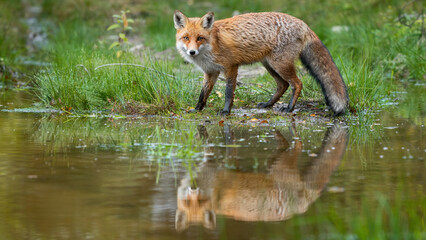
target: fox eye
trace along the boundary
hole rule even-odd
[[[186,36],[182,38],[185,40],[189,40],[189,37]]]
[[[200,36],[197,38],[197,41],[200,41],[206,39],[204,37]]]

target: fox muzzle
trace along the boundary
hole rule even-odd
[[[199,54],[199,51],[198,50],[190,49],[191,50],[187,50],[187,54],[190,56],[195,56]]]

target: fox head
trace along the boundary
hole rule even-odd
[[[201,224],[205,227],[209,229],[214,229],[216,226],[216,215],[212,207],[212,202],[210,198],[200,194],[199,188],[193,189],[189,187],[187,188],[180,188],[178,193],[182,196],[178,196],[178,207],[176,212],[175,221],[175,227],[177,231],[182,231],[186,229],[191,225]]]
[[[195,57],[204,52],[209,50],[210,37],[210,33],[212,29],[214,22],[214,12],[209,12],[201,18],[188,18],[180,11],[176,10],[174,14],[174,25],[177,31],[176,36],[176,46],[178,50],[190,57]]]

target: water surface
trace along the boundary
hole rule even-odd
[[[425,143],[423,139],[424,125],[419,120],[413,121],[388,112],[377,115],[377,121],[366,128],[346,123],[331,123],[317,124],[285,122],[279,126],[251,123],[246,124],[193,121],[156,117],[131,119],[87,118],[41,113],[0,111],[0,235],[2,239],[315,239],[352,239],[381,229],[409,239],[420,239],[425,236],[424,220],[425,200]],[[31,107],[32,98],[23,93],[8,91],[1,95],[0,110]],[[411,224],[423,221],[423,227]]]

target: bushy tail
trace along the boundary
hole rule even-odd
[[[346,109],[348,106],[349,99],[346,87],[341,75],[328,50],[325,46],[319,39],[315,38],[305,46],[301,53],[301,61],[320,85],[324,94],[326,103],[333,111],[337,115],[344,114]]]

